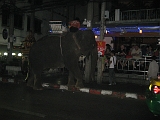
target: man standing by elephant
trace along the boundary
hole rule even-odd
[[[148,75],[149,80],[153,79],[157,79],[158,78],[159,66],[156,60],[157,57],[156,56],[152,56],[152,61],[150,62],[147,75]]]
[[[74,20],[69,22],[70,28],[70,32],[77,32],[79,30],[80,26],[80,21],[78,17],[74,19]]]
[[[116,80],[115,76],[115,72],[116,58],[115,53],[112,49],[111,54],[111,55],[109,63],[109,85],[116,85],[116,81],[115,78]]]

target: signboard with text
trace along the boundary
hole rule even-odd
[[[106,42],[104,41],[97,41],[97,44],[98,56],[104,56],[106,46]]]

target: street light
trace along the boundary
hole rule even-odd
[[[142,30],[140,28],[139,33],[142,33]]]

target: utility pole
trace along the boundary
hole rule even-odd
[[[88,83],[90,82],[91,78],[91,72],[90,74],[91,70],[91,54],[87,59],[86,57],[85,70],[85,82]],[[88,25],[87,26],[88,29],[92,30],[92,26],[93,12],[93,2],[89,2],[88,4],[87,17],[87,21],[91,23]]]
[[[7,62],[12,61],[12,54],[13,46],[14,32],[14,14],[15,0],[10,0],[10,7],[9,22],[9,33],[8,44],[7,48],[8,52]]]
[[[35,22],[34,24],[35,20],[34,21],[35,17],[35,11],[34,4],[34,0],[32,0],[31,5],[31,10],[32,10],[30,18],[30,30],[32,30],[34,36],[35,30]]]
[[[106,2],[102,2],[101,7],[101,16],[100,31],[100,40],[103,41],[104,37],[104,31],[105,19],[104,15],[105,16]],[[100,84],[102,83],[102,78],[103,74],[101,73],[103,73],[102,66],[103,62],[102,64],[103,58],[104,57],[100,56],[98,57],[97,68],[98,68],[97,75],[97,83]]]

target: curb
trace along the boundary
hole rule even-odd
[[[0,77],[0,82],[7,83],[12,83],[19,84],[20,82],[24,82],[22,80],[15,78],[2,77]]]
[[[147,99],[145,97],[145,95],[140,95],[135,93],[119,92],[108,90],[101,90],[89,88],[82,88],[78,89],[74,87],[69,87],[65,85],[59,85],[48,83],[44,83],[41,85],[45,88],[58,89],[71,91],[76,92],[80,91],[81,92],[90,93],[88,94],[103,95],[109,95],[115,97],[122,98],[120,99],[127,98],[131,98],[136,99],[143,100]],[[24,81],[17,79],[13,78],[9,78],[5,77],[4,78],[0,77],[0,82],[7,83],[11,83],[18,84],[22,82],[24,82]]]
[[[136,94],[136,93],[119,92],[108,90],[100,90],[89,88],[84,88],[76,89],[75,87],[71,87],[69,88],[68,86],[64,85],[56,85],[48,83],[44,83],[41,85],[45,88],[51,88],[56,89],[67,90],[75,92],[77,91],[78,93],[78,91],[87,93],[91,94],[100,95],[109,95],[115,97],[122,98],[120,99],[127,98],[131,98],[136,99],[143,100],[147,99],[145,97],[145,95]]]

